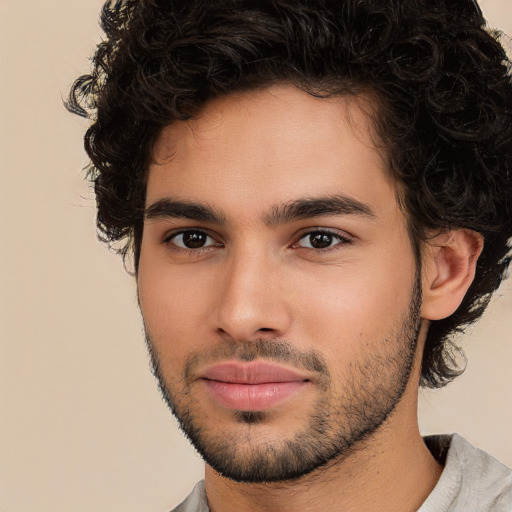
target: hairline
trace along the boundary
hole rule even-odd
[[[357,107],[368,120],[370,129],[370,137],[374,147],[379,153],[382,160],[386,178],[390,180],[396,190],[396,200],[399,209],[405,217],[407,230],[418,269],[421,269],[422,251],[424,237],[423,233],[418,233],[416,221],[406,207],[406,191],[404,183],[399,180],[393,153],[389,143],[385,138],[379,125],[383,120],[386,101],[382,93],[370,84],[355,80],[350,82],[344,78],[334,85],[330,81],[330,88],[326,84],[326,80],[310,80],[306,83],[284,77],[263,83],[255,83],[251,86],[237,89],[224,93],[214,95],[206,100],[187,121],[193,121],[201,116],[206,106],[212,102],[224,98],[263,91],[279,85],[291,85],[313,97],[321,99],[338,98],[353,98]],[[145,215],[145,206],[150,168],[156,162],[154,156],[156,143],[164,130],[170,126],[183,120],[175,119],[160,128],[150,144],[148,161],[144,171],[143,185],[144,189],[143,202],[137,224],[130,235],[131,252],[134,258],[134,274],[138,275],[138,270],[144,225]],[[350,117],[347,113],[346,118],[352,129]],[[365,110],[364,106],[371,107]]]

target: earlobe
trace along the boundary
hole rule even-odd
[[[427,242],[422,259],[422,280],[423,290],[422,317],[429,320],[438,320],[448,317],[458,308],[474,278],[477,260],[483,248],[483,236],[477,232],[465,229],[457,229],[439,234]]]

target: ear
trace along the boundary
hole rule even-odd
[[[423,296],[421,317],[428,320],[439,320],[450,316],[458,308],[474,278],[477,260],[483,248],[483,237],[479,233],[465,229],[458,229],[438,234],[427,242],[422,255],[422,274]]]

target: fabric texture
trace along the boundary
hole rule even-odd
[[[512,512],[512,470],[503,465],[490,455],[479,449],[474,447],[457,433],[452,436],[429,436],[425,438],[425,443],[437,460],[444,465],[444,469],[438,482],[430,495],[417,512]],[[171,512],[209,512],[204,481],[200,481],[194,488],[191,494],[177,507]]]
[[[458,434],[454,434],[447,452],[444,470],[437,484],[418,512],[512,512],[512,471],[485,452],[473,446]],[[443,451],[443,439],[450,436],[436,436],[432,438],[426,438],[425,441],[435,456],[439,456],[432,447],[429,441],[433,439]]]
[[[209,512],[209,508],[207,502],[206,491],[204,481],[204,479],[196,484],[193,490],[188,496],[182,503],[172,510],[172,512]]]

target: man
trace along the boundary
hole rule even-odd
[[[486,32],[480,10],[473,1],[259,0],[205,1],[121,0],[105,4],[102,19],[107,38],[98,47],[92,73],[76,80],[68,108],[94,119],[85,139],[98,201],[98,227],[105,242],[122,242],[122,256],[133,255],[147,342],[162,393],[185,433],[206,462],[206,477],[176,511],[485,511],[512,511],[512,472],[459,436],[420,437],[416,415],[418,386],[441,387],[460,373],[450,351],[450,336],[479,317],[508,267],[512,219],[512,84],[505,53],[494,37]]]

